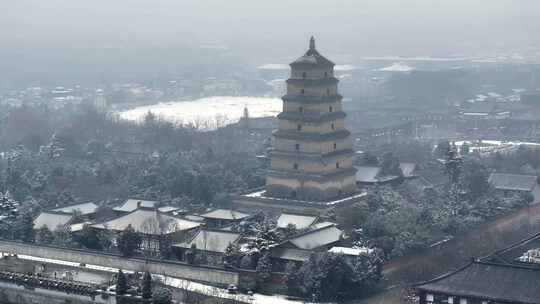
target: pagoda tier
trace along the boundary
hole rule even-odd
[[[338,79],[334,77],[334,63],[319,54],[315,47],[315,42],[312,37],[309,49],[304,55],[291,64],[291,76],[287,81],[287,92],[283,99],[283,112],[278,115],[279,126],[273,135],[273,147],[270,153],[271,162],[266,182],[266,196],[315,201],[324,201],[356,192],[355,171],[353,164],[354,153],[349,131],[345,129],[344,120],[346,116],[342,109],[342,96],[338,94]]]

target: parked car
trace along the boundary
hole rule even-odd
[[[227,292],[230,294],[236,294],[238,292],[238,288],[234,284],[230,284],[227,288]]]

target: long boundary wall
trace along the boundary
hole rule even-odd
[[[162,274],[173,277],[186,279],[194,281],[207,283],[220,286],[226,286],[230,284],[239,285],[239,273],[218,268],[201,266],[196,266],[178,262],[170,261],[164,261],[152,259],[126,258],[118,255],[91,251],[70,249],[51,246],[36,245],[4,240],[0,240],[0,252],[13,253],[21,255],[28,255],[42,258],[46,258],[86,264],[103,266],[141,272],[148,271],[154,274]]]

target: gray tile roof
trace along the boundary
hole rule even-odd
[[[98,205],[92,202],[88,202],[86,203],[78,204],[74,205],[66,206],[54,209],[52,210],[54,211],[66,213],[70,213],[71,214],[76,211],[80,212],[82,215],[86,215],[93,214],[95,213],[98,207]]]
[[[537,184],[537,177],[530,175],[511,174],[497,173],[492,173],[488,180],[491,185],[497,189],[502,190],[532,191]]]
[[[234,220],[238,220],[243,219],[250,216],[250,214],[240,212],[232,210],[226,209],[216,209],[209,212],[200,215],[201,217],[209,219],[213,219]]]
[[[285,228],[288,226],[287,225],[291,224],[295,225],[297,229],[303,229],[307,228],[313,224],[314,224],[318,217],[314,216],[313,216],[294,214],[282,213],[279,217],[277,221],[277,227],[281,228]]]
[[[208,230],[201,230],[196,234],[194,238],[187,242],[181,243],[173,245],[176,247],[185,248],[191,248],[194,243],[197,249],[220,253],[224,253],[226,249],[230,243],[235,243],[240,238],[240,234],[226,231]]]
[[[322,67],[334,66],[334,63],[329,60],[323,56],[316,50],[314,41],[313,36],[310,41],[310,47],[306,53],[302,56],[290,64],[292,66],[324,66]]]
[[[140,207],[147,208],[153,208],[157,205],[156,201],[143,200],[139,199],[129,199],[121,206],[115,207],[114,210],[117,211],[127,212],[131,212],[137,209],[140,203]]]
[[[62,226],[66,226],[72,220],[73,216],[69,214],[65,214],[53,212],[42,212],[39,216],[34,219],[34,229],[38,229],[46,226],[49,230],[53,231],[57,229],[58,227]]]
[[[416,288],[427,292],[461,296],[471,298],[479,298],[496,302],[523,303],[540,303],[540,288],[538,288],[538,278],[540,278],[540,270],[526,267],[480,262],[474,262],[458,270],[435,279],[415,286]]]
[[[138,209],[130,213],[104,223],[96,224],[91,227],[102,229],[108,229],[118,231],[122,231],[130,225],[138,232],[154,235],[164,234],[168,234],[179,231],[189,230],[200,226],[200,223],[184,219],[177,218],[166,214],[161,213],[155,210],[142,209]]]
[[[274,258],[290,261],[303,262],[309,260],[312,251],[308,250],[295,249],[287,248],[274,248],[271,252],[271,257]]]
[[[301,234],[288,240],[283,243],[289,243],[293,245],[299,249],[310,250],[335,243],[341,240],[343,232],[334,225],[330,225],[318,229],[309,231]]]

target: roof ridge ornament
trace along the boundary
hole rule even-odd
[[[309,45],[309,49],[311,50],[315,50],[315,40],[314,36],[311,36]]]

